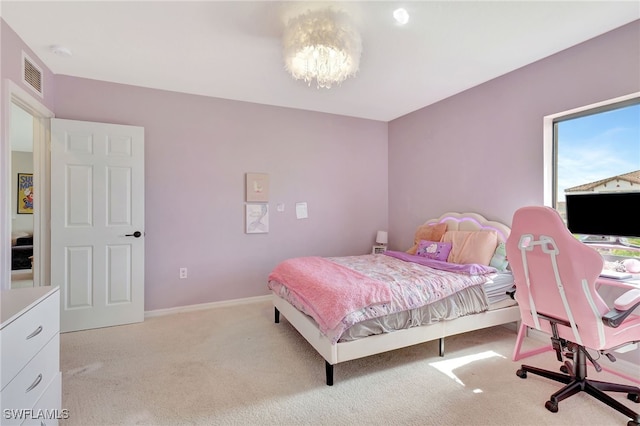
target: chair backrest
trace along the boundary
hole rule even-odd
[[[566,324],[558,326],[558,333],[561,338],[595,349],[606,348],[604,325],[601,318],[609,309],[595,289],[596,281],[603,267],[603,258],[598,252],[577,240],[569,231],[557,211],[549,207],[532,206],[518,209],[513,216],[511,233],[506,244],[507,256],[513,272],[516,285],[516,299],[520,307],[523,322],[528,326],[551,334],[552,330],[549,322],[542,317],[546,316],[554,318]]]

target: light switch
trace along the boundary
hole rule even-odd
[[[299,202],[297,203],[296,204],[296,215],[297,219],[304,219],[308,217],[308,213],[307,204],[306,202]]]

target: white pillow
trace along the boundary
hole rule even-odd
[[[25,231],[13,231],[11,235],[11,244],[13,247],[16,243],[16,240],[19,238],[31,236],[32,234],[29,233]]]

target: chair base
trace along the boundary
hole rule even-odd
[[[520,324],[515,347],[512,356],[512,360],[516,361],[542,353],[553,350],[552,346],[549,344],[527,351],[522,351],[522,346],[524,339],[528,335],[529,327],[522,322]],[[640,379],[637,377],[632,377],[617,370],[606,367],[602,367],[602,370],[615,375],[640,386]]]
[[[604,392],[622,392],[627,393],[627,398],[636,403],[640,402],[640,387],[590,380],[586,378],[586,364],[584,354],[579,350],[576,355],[576,370],[578,374],[564,374],[543,369],[523,364],[516,374],[523,379],[527,377],[527,373],[531,373],[537,375],[566,384],[563,388],[551,395],[549,400],[545,403],[545,407],[550,411],[554,413],[558,411],[558,403],[563,400],[581,391],[585,392],[630,418],[627,426],[640,426],[640,417],[638,413],[630,409]]]

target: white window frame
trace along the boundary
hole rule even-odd
[[[557,113],[543,117],[543,157],[544,201],[544,205],[555,208],[554,203],[554,193],[555,187],[554,170],[556,169],[554,147],[554,121],[559,118],[580,113],[585,111],[608,106],[609,105],[623,102],[637,98],[640,99],[640,92],[636,92],[631,94],[577,108]]]

